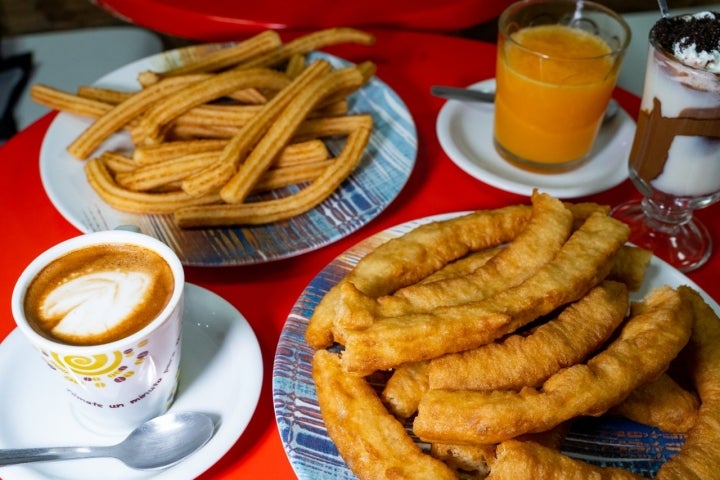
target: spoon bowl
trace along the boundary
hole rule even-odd
[[[167,414],[150,420],[142,424],[134,430],[121,442],[110,446],[78,447],[55,447],[0,450],[0,466],[40,461],[50,461],[86,458],[109,457],[117,458],[131,468],[140,469],[156,469],[168,467],[179,462],[206,444],[215,433],[215,424],[210,416],[197,412],[180,412]]]

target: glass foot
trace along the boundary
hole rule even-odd
[[[611,213],[613,217],[626,223],[631,228],[630,241],[634,244],[652,251],[654,255],[662,259],[677,269],[683,272],[689,272],[702,266],[709,259],[712,249],[712,240],[706,227],[692,217],[682,223],[668,223],[654,216],[648,215],[642,201],[633,201],[615,207]]]

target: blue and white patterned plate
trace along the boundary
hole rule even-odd
[[[311,364],[314,351],[305,341],[304,336],[308,321],[321,298],[353,268],[360,259],[382,243],[401,235],[426,222],[448,218],[457,214],[429,217],[400,225],[374,235],[352,247],[332,261],[310,283],[294,305],[282,330],[274,360],[273,377],[273,397],[277,425],[288,458],[300,480],[349,480],[356,479],[339,454],[328,434],[318,405]],[[660,466],[679,451],[684,442],[684,434],[672,434],[634,423],[619,417],[598,417],[577,422],[566,439],[562,450],[569,455],[595,464],[617,466],[651,478]],[[707,302],[720,316],[720,306],[687,277],[657,257],[653,257],[647,271],[643,288],[632,295],[633,300],[642,298],[654,288],[664,285],[672,286],[687,285],[699,291]]]
[[[44,138],[40,155],[40,172],[44,188],[54,206],[70,223],[83,232],[105,230],[128,224],[137,225],[142,232],[160,239],[172,247],[185,265],[216,266],[256,264],[303,254],[334,242],[361,228],[377,216],[394,200],[406,183],[414,166],[417,152],[417,136],[415,124],[405,104],[387,84],[375,77],[368,84],[349,98],[350,113],[371,113],[375,125],[368,146],[358,167],[342,185],[323,203],[309,212],[287,221],[258,226],[185,230],[178,228],[170,215],[138,215],[118,211],[103,202],[88,184],[83,169],[83,163],[67,153],[66,147],[91,121],[71,114],[61,113],[54,119]],[[145,70],[162,71],[218,48],[218,43],[165,52],[134,62],[99,79],[95,85],[129,91],[137,90],[136,74]],[[110,138],[100,149],[119,149],[132,147],[129,136],[121,132]],[[309,58],[325,58],[336,67],[348,65],[345,60],[315,51]],[[338,142],[328,142],[330,150],[337,153],[342,144]]]

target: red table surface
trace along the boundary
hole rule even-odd
[[[442,150],[435,133],[435,122],[443,101],[428,94],[430,86],[436,84],[463,86],[494,76],[495,46],[456,37],[404,32],[377,31],[377,44],[371,47],[339,46],[328,51],[353,61],[372,60],[378,65],[377,75],[389,84],[405,101],[417,124],[419,148],[416,166],[406,186],[395,201],[376,219],[358,231],[333,244],[298,257],[255,266],[209,268],[187,267],[187,280],[215,292],[229,301],[247,318],[259,340],[264,360],[265,376],[257,410],[247,429],[228,453],[202,476],[203,480],[241,478],[296,478],[284,451],[274,419],[271,385],[273,359],[277,342],[287,316],[299,295],[318,272],[342,252],[370,235],[406,221],[440,213],[499,207],[515,203],[529,203],[529,198],[496,189],[471,177],[458,168]],[[11,292],[15,281],[25,266],[41,252],[56,243],[80,233],[57,212],[44,192],[39,175],[39,150],[44,135],[53,117],[50,113],[0,147],[0,204],[2,208],[3,246],[0,250],[0,298],[3,304],[0,319],[0,340],[15,328],[10,308]],[[689,276],[715,299],[720,299],[720,284],[716,280],[720,267],[720,257],[716,253],[706,265]],[[627,180],[613,189],[581,199],[614,205],[640,196]],[[720,236],[720,222],[710,221],[719,212],[715,205],[697,213],[711,231],[716,242]],[[638,114],[639,98],[618,89],[615,96],[633,118]]]
[[[235,40],[247,34],[270,28],[302,30],[323,28],[341,25],[368,28],[391,28],[429,30],[438,32],[458,30],[476,25],[496,17],[514,0],[479,1],[475,0],[397,0],[390,1],[374,0],[329,2],[325,0],[306,0],[295,2],[220,0],[96,0],[96,4],[120,18],[150,29],[179,37],[201,41],[222,41]]]

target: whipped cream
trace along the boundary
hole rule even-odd
[[[679,44],[673,45],[673,55],[683,63],[688,66],[705,70],[714,73],[720,73],[720,51],[710,51],[712,52],[702,51],[698,52],[696,44],[694,43],[687,46]]]
[[[703,11],[695,14],[669,18],[660,20],[654,28],[654,35],[665,49],[673,54],[679,61],[688,66],[714,73],[720,73],[720,14],[710,11]]]
[[[40,306],[39,312],[41,317],[54,323],[53,333],[59,336],[90,337],[104,333],[118,326],[130,316],[137,307],[138,299],[145,298],[152,286],[152,279],[149,274],[140,272],[99,271],[90,273],[64,282],[48,294]]]

